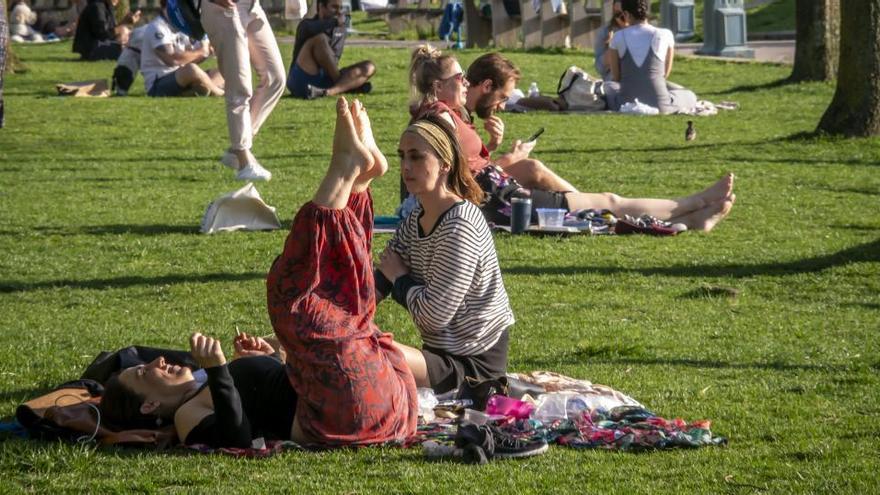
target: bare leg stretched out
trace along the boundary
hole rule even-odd
[[[645,214],[653,216],[661,220],[668,221],[674,220],[686,224],[690,230],[709,230],[728,213],[725,213],[712,223],[703,217],[714,217],[723,210],[729,212],[734,200],[732,194],[734,178],[733,174],[727,174],[714,184],[702,191],[688,196],[676,199],[626,198],[610,193],[570,193],[565,195],[570,210],[591,209],[608,209],[620,216],[626,215],[637,216]]]

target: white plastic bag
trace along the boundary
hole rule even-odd
[[[417,388],[418,398],[419,416],[423,418],[425,422],[430,422],[435,419],[434,408],[438,403],[438,401],[434,394],[433,388]]]
[[[655,107],[642,103],[636,99],[632,102],[627,102],[620,106],[620,113],[639,115],[655,115],[659,114],[659,109]]]
[[[225,194],[213,201],[208,207],[203,217],[200,229],[202,233],[210,234],[222,231],[247,230],[272,230],[281,228],[280,222],[275,212],[275,208],[268,205],[262,200],[253,183],[249,183],[239,190]]]

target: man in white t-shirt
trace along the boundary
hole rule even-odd
[[[143,75],[147,94],[152,97],[190,95],[191,94],[224,96],[222,77],[216,69],[206,72],[198,65],[211,54],[208,40],[192,43],[187,35],[174,30],[167,18],[166,7],[166,0],[160,0],[161,14],[151,21],[144,32],[141,47],[141,71]]]

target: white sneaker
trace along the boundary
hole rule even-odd
[[[220,157],[220,162],[224,165],[235,170],[239,170],[239,162],[237,156],[233,153],[228,150]]]
[[[258,163],[257,162],[253,162],[246,165],[239,170],[236,177],[239,180],[269,181],[273,175]]]

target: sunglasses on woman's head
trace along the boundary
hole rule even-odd
[[[460,82],[464,79],[464,75],[462,71],[457,73],[450,76],[442,79],[442,81],[447,81],[453,79],[454,79],[459,82]]]

